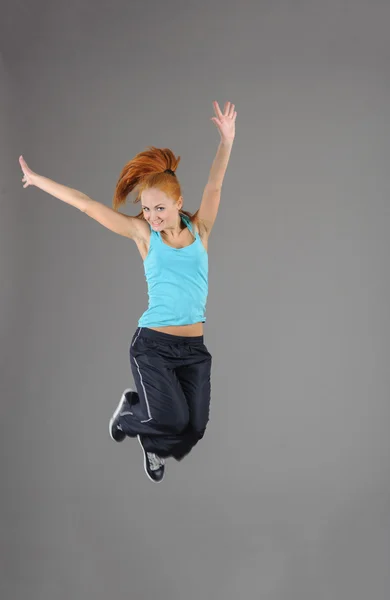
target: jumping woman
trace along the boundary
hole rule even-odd
[[[218,104],[214,102],[215,117],[211,119],[217,127],[221,138],[198,211],[193,215],[183,209],[183,196],[176,172],[180,160],[170,149],[150,147],[138,154],[124,166],[116,186],[112,208],[96,201],[81,192],[62,185],[33,172],[21,156],[19,160],[23,173],[23,187],[34,186],[73,206],[116,233],[134,240],[142,257],[149,296],[148,308],[140,318],[130,345],[130,362],[136,390],[126,388],[109,423],[109,432],[114,441],[121,442],[127,437],[137,437],[143,451],[145,472],[152,481],[161,482],[165,472],[165,459],[171,457],[180,461],[203,436],[209,419],[211,380],[211,356],[204,343],[203,328],[208,290],[208,239],[217,215],[223,181],[228,164],[235,135],[236,112],[234,104],[226,102],[223,114]],[[131,192],[135,193],[134,202],[141,202],[142,212],[136,217],[127,216],[117,211]]]

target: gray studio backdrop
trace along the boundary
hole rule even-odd
[[[74,0],[30,3],[25,0],[1,7],[1,182],[0,256],[1,278],[1,600],[107,600],[118,597],[134,600],[388,600],[390,592],[389,371],[390,89],[389,5],[375,0],[212,2],[99,2]],[[183,158],[178,173],[183,185],[186,208],[196,210],[218,145],[219,134],[211,121],[213,100],[237,103],[237,136],[225,181],[220,212],[210,243],[210,291],[205,336],[214,358],[211,420],[204,440],[183,463],[168,462],[165,483],[154,486],[143,473],[141,449],[134,439],[117,446],[108,436],[108,421],[123,389],[132,384],[127,348],[147,299],[142,263],[133,243],[110,232],[76,210],[35,189],[22,190],[18,156],[22,153],[33,169],[109,205],[121,166],[147,145],[168,146]]]

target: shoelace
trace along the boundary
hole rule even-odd
[[[147,455],[151,471],[152,470],[153,471],[158,469],[162,466],[163,466],[165,461],[161,458],[156,455],[156,454],[147,452]]]

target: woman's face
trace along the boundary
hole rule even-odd
[[[141,199],[141,203],[145,220],[149,223],[155,231],[159,231],[177,227],[178,213],[182,206],[182,197],[177,202],[160,190],[155,188],[150,188],[142,192]]]

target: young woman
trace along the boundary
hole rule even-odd
[[[218,104],[214,102],[215,117],[211,119],[219,130],[221,138],[198,211],[193,215],[183,210],[183,199],[180,185],[175,173],[180,160],[168,149],[148,148],[134,157],[123,169],[116,186],[112,209],[95,201],[81,192],[59,184],[33,172],[21,156],[19,160],[23,173],[23,188],[33,185],[78,209],[116,233],[134,240],[143,259],[149,298],[149,307],[140,318],[130,346],[130,363],[137,391],[126,389],[109,423],[110,436],[117,442],[123,441],[126,436],[138,438],[143,451],[145,472],[152,481],[159,482],[163,479],[167,456],[180,461],[203,436],[209,419],[211,356],[204,343],[203,327],[208,289],[208,239],[218,211],[223,180],[229,160],[235,135],[236,110],[234,105],[227,101],[223,114]],[[118,212],[118,208],[132,191],[136,192],[135,202],[141,201],[142,211],[136,218]]]

